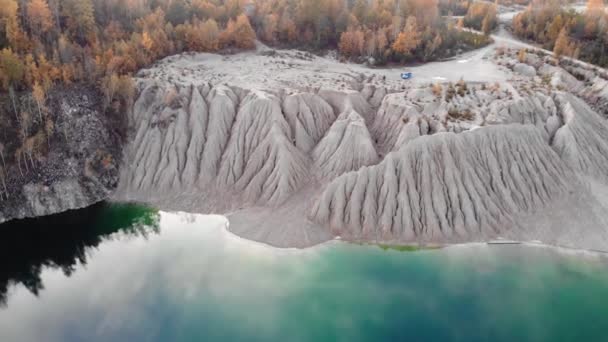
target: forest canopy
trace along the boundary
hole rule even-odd
[[[436,59],[459,51],[487,44],[488,38],[458,30],[453,23],[440,16],[437,0],[160,0],[0,0],[0,91],[37,89],[44,94],[54,85],[84,82],[100,86],[110,101],[129,92],[118,91],[129,86],[131,74],[163,57],[185,51],[210,52],[254,48],[256,38],[272,46],[304,48],[318,50],[338,48],[344,58],[372,58],[378,63]]]
[[[556,0],[534,0],[525,11],[514,17],[512,25],[514,33],[519,37],[539,43],[545,48],[551,50],[558,56],[568,56],[576,58],[604,67],[608,66],[608,17],[603,0],[589,0],[584,11],[580,13],[562,8],[560,2]]]

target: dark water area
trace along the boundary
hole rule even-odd
[[[68,277],[75,271],[78,265],[87,265],[87,250],[98,246],[105,239],[118,232],[134,235],[144,235],[158,232],[158,215],[154,210],[134,205],[113,205],[102,203],[87,208],[41,218],[29,219],[13,221],[0,225],[0,307],[5,306],[8,288],[13,285],[20,284],[36,295],[44,288],[40,275],[41,270],[48,267],[59,269]]]
[[[277,249],[238,238],[226,231],[224,217],[160,212],[136,206],[103,204],[83,210],[42,219],[0,225],[0,251],[2,258],[0,269],[0,342],[77,341],[503,341],[608,341],[608,260],[604,256],[583,252],[568,252],[542,247],[469,245],[436,250],[401,251],[383,247],[354,245],[336,242],[304,250]]]

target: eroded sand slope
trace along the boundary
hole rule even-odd
[[[586,94],[569,71],[559,68],[561,77],[551,81],[541,75],[556,72],[535,59],[524,69],[506,55],[494,61],[488,54],[479,59],[500,83],[478,83],[475,75],[464,83],[431,87],[428,82],[401,82],[395,75],[399,70],[373,70],[293,51],[222,56],[204,54],[172,57],[139,74],[140,93],[131,115],[132,141],[127,149],[116,199],[150,203],[165,209],[228,214],[232,231],[244,237],[282,247],[306,247],[340,236],[348,240],[400,243],[444,243],[489,240],[500,236],[591,249],[608,249],[607,197],[608,123],[597,111],[604,103],[601,91]],[[599,77],[592,82],[606,82]]]

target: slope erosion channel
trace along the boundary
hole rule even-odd
[[[608,250],[608,124],[602,114],[604,96],[600,91],[587,94],[567,68],[552,67],[546,57],[530,55],[528,64],[516,61],[515,50],[497,57],[488,49],[479,59],[492,74],[492,84],[467,77],[467,71],[457,61],[447,62],[442,68],[460,68],[462,75],[437,83],[399,81],[392,69],[373,70],[295,51],[260,52],[226,56],[204,54],[173,56],[138,74],[139,94],[130,118],[131,138],[125,151],[118,189],[112,199],[149,203],[164,209],[228,215],[231,231],[246,238],[281,247],[307,247],[338,237],[346,240],[403,244],[438,244],[483,241],[500,237],[518,240],[539,240],[545,243],[576,248]],[[606,80],[590,71],[589,82],[600,84]]]

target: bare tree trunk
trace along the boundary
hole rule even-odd
[[[5,172],[6,174],[6,165],[5,160],[2,149],[0,149],[0,158],[2,161],[3,165],[3,169]]]
[[[29,167],[27,163],[27,154],[26,156],[24,152],[23,155],[24,153],[24,158],[23,158],[26,171],[26,173],[29,173]]]
[[[18,112],[16,107],[14,90],[11,85],[10,87],[9,85],[9,94],[11,98],[13,108],[15,117],[16,117],[17,122],[20,122]]]
[[[3,153],[3,146],[0,146],[1,147],[0,150],[0,156],[3,165],[1,169],[2,173],[0,176],[2,179],[3,184],[6,194],[7,199],[9,198],[8,193],[5,181],[5,177],[9,176],[6,168],[6,165]]]
[[[28,113],[33,113],[33,111],[31,105],[31,101],[27,101],[26,104],[27,102],[28,109]]]
[[[21,157],[18,156],[17,158],[19,173],[20,171],[21,178],[24,178],[24,176],[21,166]]]
[[[39,115],[39,120],[41,124],[43,123],[42,119],[41,108],[39,103],[37,102],[39,101],[36,101],[37,105],[37,107]]]
[[[10,198],[9,197],[9,196],[5,180],[5,177],[4,176],[0,177],[2,178],[3,188],[4,188],[4,192],[6,195],[6,199]]]

